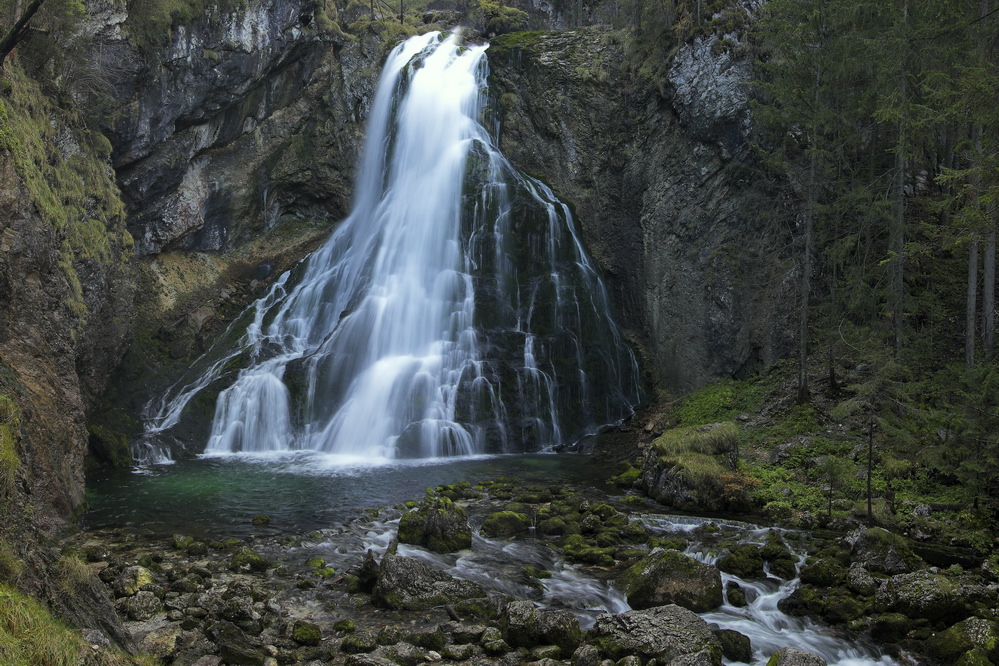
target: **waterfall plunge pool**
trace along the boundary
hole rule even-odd
[[[178,532],[198,538],[246,537],[252,534],[297,533],[336,526],[356,517],[359,511],[396,505],[409,500],[421,500],[426,488],[463,481],[477,482],[510,475],[528,483],[565,483],[596,486],[606,480],[607,470],[586,455],[539,454],[403,460],[359,458],[304,451],[292,453],[208,456],[161,465],[152,465],[132,471],[104,472],[87,480],[89,509],[83,521],[89,527],[132,527],[163,536]],[[271,520],[266,527],[251,524],[253,515],[266,514]]]

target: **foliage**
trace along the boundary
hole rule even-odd
[[[671,410],[669,415],[671,423],[680,426],[696,426],[730,420],[742,413],[756,411],[773,389],[773,378],[777,375],[772,374],[740,381],[729,380],[711,384],[680,399]],[[772,372],[779,372],[776,367]]]
[[[478,21],[484,25],[484,32],[488,35],[499,35],[523,30],[527,28],[528,18],[527,13],[519,9],[504,5],[502,0],[476,0],[474,4],[474,14]]]

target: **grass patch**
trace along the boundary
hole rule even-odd
[[[16,474],[21,462],[17,449],[18,433],[20,426],[20,410],[12,398],[7,395],[0,394],[0,493],[7,498],[12,497],[15,489]]]
[[[6,584],[0,584],[0,662],[8,666],[76,666],[82,662],[86,645],[80,636],[56,618],[41,604]]]
[[[654,445],[661,455],[674,456],[689,453],[696,453],[712,455],[729,452],[735,448],[739,438],[739,429],[734,423],[728,422],[713,427],[699,426],[691,426],[676,428],[668,430],[655,440]]]

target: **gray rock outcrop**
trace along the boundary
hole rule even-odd
[[[635,610],[615,615],[599,615],[586,640],[596,646],[602,656],[616,661],[627,656],[637,656],[644,662],[654,658],[660,663],[668,664],[681,657],[706,652],[712,665],[720,666],[722,657],[721,646],[706,622],[689,610],[671,604],[645,610]]]

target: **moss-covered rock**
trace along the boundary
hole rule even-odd
[[[373,652],[378,646],[377,636],[375,632],[368,630],[362,630],[353,633],[345,637],[341,643],[340,648],[343,652],[350,654],[360,654]]]
[[[771,656],[767,663],[767,666],[827,666],[827,661],[818,655],[795,648],[791,647],[785,647],[780,649]]]
[[[315,646],[319,645],[322,639],[322,633],[320,627],[314,623],[302,620],[296,620],[293,626],[291,638],[296,642],[303,645],[308,645]]]
[[[515,601],[507,605],[504,627],[504,638],[513,647],[523,647],[530,648],[542,645],[557,645],[563,654],[572,654],[579,645],[581,638],[581,630],[578,620],[571,612],[560,610],[540,610],[530,601]]]
[[[838,586],[843,584],[847,575],[847,570],[834,560],[828,559],[823,559],[807,563],[802,569],[800,575],[801,581],[806,584],[828,587]]]
[[[447,497],[427,501],[418,509],[403,515],[399,522],[398,535],[400,543],[421,545],[435,552],[448,553],[470,548],[472,540],[472,532],[465,510],[456,505]]]
[[[472,582],[454,578],[446,572],[421,561],[392,554],[387,554],[383,557],[378,573],[378,577],[372,593],[372,599],[377,604],[391,609],[404,610],[424,610],[432,607],[452,604],[465,599],[485,597],[485,592],[480,586]]]
[[[731,547],[729,552],[718,560],[717,566],[721,571],[745,578],[763,577],[765,573],[763,568],[764,562],[760,546],[753,544],[742,544]]]
[[[581,535],[575,534],[566,538],[561,547],[562,551],[568,559],[576,562],[601,566],[610,566],[614,564],[614,549],[610,547],[598,547],[587,542]]]
[[[491,514],[487,517],[482,526],[481,531],[484,536],[491,538],[499,538],[512,536],[526,532],[530,528],[531,524],[529,517],[525,514],[511,511],[500,511]]]
[[[986,656],[992,661],[999,661],[999,630],[994,622],[980,618],[969,618],[933,635],[925,643],[926,651],[932,656],[944,663],[955,663],[968,652],[975,651],[980,655]]]
[[[697,561],[678,551],[655,549],[647,556],[627,570],[617,582],[626,593],[629,603],[633,608],[641,609],[670,604],[675,604],[696,612],[706,612],[720,606],[723,598],[721,576],[717,568]]]
[[[901,613],[884,613],[871,618],[870,629],[872,638],[879,643],[896,643],[904,639],[918,624]]]
[[[124,569],[117,577],[114,581],[112,588],[116,597],[126,597],[135,595],[144,587],[155,584],[155,580],[151,571],[141,566],[132,566]]]
[[[797,568],[796,559],[777,531],[771,529],[767,535],[766,542],[760,550],[760,554],[768,565],[769,572],[774,575],[786,580],[790,580],[797,576]]]
[[[752,650],[751,641],[749,637],[737,631],[728,629],[715,629],[714,633],[722,648],[722,652],[724,657],[729,660],[739,662],[750,663],[752,659]]]
[[[644,610],[635,610],[615,615],[604,614],[598,617],[587,638],[587,642],[596,647],[602,657],[616,661],[629,656],[635,656],[646,662],[654,658],[659,663],[668,664],[679,657],[706,651],[711,664],[720,666],[722,659],[722,646],[705,621],[690,611],[675,605],[666,605]]]
[[[851,534],[849,539],[852,543],[851,553],[854,562],[861,564],[868,570],[892,575],[912,572],[926,564],[913,552],[908,540],[901,536],[881,528],[870,528]]]
[[[233,554],[230,560],[229,566],[231,570],[236,571],[248,569],[255,572],[264,572],[271,565],[265,558],[251,548],[246,546],[242,546]]]
[[[987,593],[983,586],[965,583],[959,579],[923,571],[893,576],[883,583],[876,594],[876,606],[880,612],[899,612],[912,619],[944,620],[949,618],[962,619],[971,607],[986,597]]]

